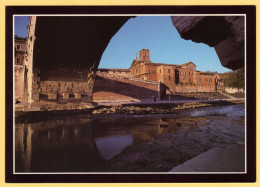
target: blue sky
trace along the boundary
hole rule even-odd
[[[201,43],[195,43],[189,40],[182,39],[173,25],[169,16],[138,16],[137,18],[132,18],[114,35],[102,56],[99,66],[99,68],[129,68],[136,55],[142,49],[150,49],[150,60],[157,63],[178,64],[182,64],[191,61],[197,65],[197,70],[202,71],[216,71],[220,73],[226,72],[230,70],[222,66],[216,53],[213,48]],[[15,17],[15,34],[19,36],[26,37],[28,17],[24,16]]]
[[[29,17],[27,16],[15,16],[14,19],[14,29],[15,35],[22,37],[24,37],[24,39],[27,35],[27,26],[29,22]]]

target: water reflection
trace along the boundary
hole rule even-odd
[[[27,123],[20,123],[16,124],[16,172],[43,171],[94,171],[103,165],[108,160],[120,153],[128,146],[154,140],[157,135],[170,132],[174,134],[177,132],[176,119],[171,119],[167,120],[168,126],[161,126],[161,117],[143,117],[135,118],[110,115],[107,119],[103,116],[93,119],[83,116],[73,116],[69,119],[54,119],[43,122]]]
[[[86,172],[101,171],[108,161],[124,151],[127,147],[137,145],[145,142],[149,142],[154,140],[163,134],[167,134],[175,135],[182,129],[189,128],[192,130],[198,126],[207,125],[213,122],[203,115],[198,116],[198,112],[193,111],[192,115],[184,116],[159,115],[143,116],[107,115],[96,115],[92,116],[84,115],[69,115],[60,117],[56,116],[52,118],[43,116],[35,121],[27,123],[17,123],[15,126],[15,168],[16,172],[73,172],[82,171]],[[226,109],[225,112],[229,113],[229,109]],[[207,113],[211,114],[208,108]],[[214,111],[224,111],[220,109]]]
[[[133,140],[133,137],[130,135],[121,135],[123,136],[119,136],[107,137],[97,138],[96,141],[97,148],[101,156],[107,160],[111,159],[112,158],[116,155],[122,152],[123,149],[132,144]]]
[[[23,160],[22,165],[24,166],[22,166],[26,172],[30,171],[31,163],[32,143],[32,139],[31,139],[33,132],[30,125],[21,124],[23,128],[17,129],[16,132],[18,131],[17,135],[18,135],[15,142],[17,151],[18,152],[20,157],[21,157],[21,160]]]

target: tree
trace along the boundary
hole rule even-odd
[[[221,76],[224,80],[224,83],[226,87],[229,87],[241,89],[241,88],[244,89],[245,83],[244,72],[244,68],[234,71],[228,72],[221,75]]]

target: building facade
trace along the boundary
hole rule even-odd
[[[18,101],[22,102],[24,97],[24,57],[26,49],[26,38],[15,36],[14,45],[14,50],[15,54],[14,59],[14,69],[15,87],[15,100]]]
[[[15,51],[15,65],[23,65],[24,61],[24,56],[26,49],[26,38],[22,38],[22,37],[15,36],[15,44],[14,42],[15,47],[14,45]]]
[[[213,73],[201,72],[196,70],[196,65],[192,62],[188,62],[181,65],[170,64],[156,63],[151,62],[148,49],[142,49],[139,53],[139,60],[136,55],[136,57],[133,61],[130,68],[130,76],[146,80],[150,80],[160,82],[166,86],[168,90],[172,93],[181,92],[224,92],[224,84],[220,77],[217,73]]]

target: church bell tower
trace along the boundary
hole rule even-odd
[[[139,57],[140,61],[142,61],[146,63],[151,63],[149,55],[149,50],[147,49],[143,49],[139,51]]]

